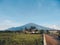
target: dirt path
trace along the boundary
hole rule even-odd
[[[47,45],[60,45],[58,44],[59,42],[58,41],[51,36],[50,36],[46,34],[45,36],[46,38]]]

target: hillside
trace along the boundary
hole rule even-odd
[[[33,23],[30,23],[26,24],[22,26],[9,28],[5,30],[15,31],[20,30],[25,30],[25,26],[28,30],[31,26],[36,27],[36,29],[41,30],[54,30],[52,29],[47,27],[41,26]]]

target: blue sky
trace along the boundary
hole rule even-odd
[[[0,29],[5,29],[11,27],[23,25],[29,23],[35,23],[41,25],[51,25],[55,24],[56,25],[60,25],[60,0],[0,0]]]

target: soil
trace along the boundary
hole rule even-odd
[[[60,45],[58,39],[57,41],[54,37],[47,34],[45,34],[46,41],[47,45]]]

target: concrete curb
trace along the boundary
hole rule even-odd
[[[44,38],[44,45],[47,45],[46,41],[45,34],[43,34]]]

